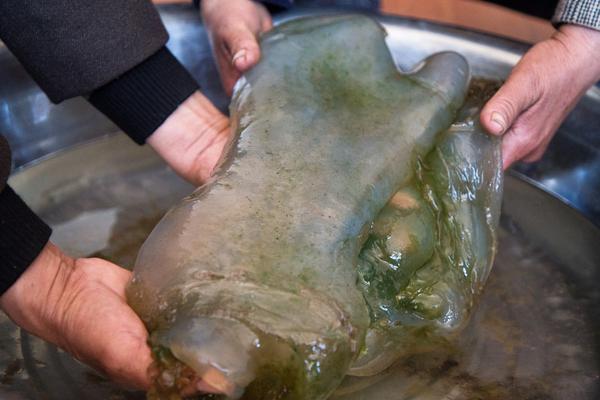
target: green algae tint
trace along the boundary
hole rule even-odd
[[[496,250],[496,233],[499,219],[502,184],[501,156],[499,140],[484,133],[477,121],[481,107],[496,89],[498,84],[474,81],[470,88],[469,95],[451,128],[440,135],[432,151],[417,163],[413,182],[398,191],[379,214],[371,227],[370,234],[361,251],[358,264],[358,286],[364,293],[370,312],[371,326],[367,334],[367,346],[349,373],[356,376],[372,375],[382,371],[400,357],[418,353],[430,344],[457,334],[466,324],[490,271]],[[420,341],[418,333],[428,332]]]
[[[256,399],[318,400],[327,398],[339,385],[346,374],[369,375],[384,369],[410,348],[443,344],[446,335],[462,326],[487,275],[493,254],[500,192],[499,146],[472,123],[451,125],[463,113],[469,78],[469,65],[459,54],[447,52],[431,56],[410,74],[399,73],[384,42],[385,33],[379,24],[364,15],[302,19],[282,24],[261,39],[262,61],[237,83],[231,105],[231,119],[236,135],[216,179],[179,203],[158,224],[140,251],[127,293],[128,301],[148,327],[156,363],[151,398],[176,399],[189,379],[200,377],[229,398]]]

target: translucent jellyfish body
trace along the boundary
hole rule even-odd
[[[402,346],[395,324],[421,317],[439,326],[448,307],[467,310],[469,287],[483,279],[462,278],[452,271],[447,257],[464,255],[442,231],[459,229],[473,233],[474,256],[486,259],[470,269],[477,271],[493,250],[493,235],[477,240],[496,217],[483,220],[470,214],[488,200],[478,200],[483,189],[474,193],[476,201],[450,207],[456,199],[448,197],[443,185],[462,188],[451,173],[437,176],[447,161],[461,169],[465,158],[451,156],[454,149],[472,142],[468,136],[455,143],[444,136],[464,101],[469,81],[469,65],[460,55],[450,52],[433,55],[408,75],[398,71],[384,41],[385,32],[375,21],[363,16],[305,18],[282,24],[261,39],[262,61],[237,83],[231,105],[231,120],[236,134],[216,179],[176,205],[155,228],[140,252],[127,293],[129,302],[148,327],[159,371],[151,396],[164,399],[182,389],[196,375],[230,398],[257,399],[325,399],[351,370],[358,374],[382,368],[381,351],[392,343]],[[388,243],[407,256],[392,292],[370,290],[365,271],[371,246],[382,243],[377,233],[390,231],[393,237]],[[387,297],[404,296],[428,278],[435,267],[444,272],[428,299],[422,296],[412,300],[421,314],[406,312]],[[489,155],[476,152],[468,168],[478,169]],[[388,313],[373,312],[385,304],[390,307]]]

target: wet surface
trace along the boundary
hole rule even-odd
[[[369,378],[348,378],[334,398],[347,400],[378,399],[596,399],[599,393],[597,389],[599,371],[594,345],[594,334],[586,319],[586,299],[578,299],[572,296],[573,287],[561,271],[562,266],[547,256],[543,250],[530,243],[518,233],[506,228],[510,221],[505,220],[501,235],[499,255],[480,304],[468,328],[454,343],[402,360],[383,374]],[[11,399],[142,399],[144,394],[124,391],[54,347],[18,329],[4,319],[0,325],[1,347],[0,397]],[[120,224],[117,237],[130,236],[128,244],[118,243],[99,253],[123,265],[131,260],[144,239],[143,234],[153,227],[157,215]]]
[[[446,347],[399,361],[386,376],[362,393],[339,397],[346,399],[590,399],[597,398],[598,368],[594,345],[594,333],[586,319],[586,300],[572,297],[573,286],[561,271],[563,267],[546,254],[544,250],[532,244],[515,230],[513,222],[504,218],[500,241],[500,248],[497,260],[478,308],[469,326],[454,343]]]
[[[344,400],[376,399],[380,400],[475,399],[596,399],[600,395],[596,313],[598,294],[593,284],[582,282],[580,273],[584,265],[597,266],[597,253],[585,254],[584,242],[597,243],[600,233],[592,226],[581,226],[581,220],[572,222],[586,237],[565,237],[565,244],[585,258],[569,263],[568,259],[555,256],[557,247],[546,244],[512,218],[517,208],[525,213],[542,212],[546,205],[554,207],[544,229],[568,231],[572,210],[533,187],[508,176],[505,199],[509,206],[503,218],[498,257],[479,305],[468,327],[454,342],[402,360],[383,374],[369,378],[348,378],[333,398]],[[70,243],[58,243],[73,253],[86,249],[126,267],[130,267],[142,242],[169,205],[192,190],[149,153],[138,153],[125,165],[115,164],[115,171],[83,180],[68,190],[58,187],[47,193],[48,202],[40,208],[41,215],[54,226],[62,226],[87,215],[88,220],[78,223],[77,240]],[[3,316],[0,320],[0,398],[5,399],[144,399],[144,393],[124,391],[53,346],[22,332]],[[110,221],[107,237],[97,238],[94,226]],[[151,160],[142,168],[131,168],[141,156]],[[558,227],[552,224],[563,210],[565,219]],[[121,139],[113,137],[106,140],[122,147]],[[542,198],[541,202],[531,201],[533,194]]]

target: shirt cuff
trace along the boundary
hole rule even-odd
[[[37,257],[49,240],[51,233],[51,228],[38,217],[8,185],[0,193],[0,295],[4,293],[21,275]]]
[[[598,30],[600,30],[600,0],[560,0],[552,21],[555,26],[567,23],[579,25]]]
[[[90,103],[109,118],[138,144],[143,144],[150,135],[167,119],[178,106],[199,88],[198,84],[167,48],[163,47],[159,51],[118,78],[92,92],[88,99]]]

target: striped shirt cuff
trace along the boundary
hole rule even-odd
[[[561,0],[559,3],[552,21],[556,25],[560,25],[566,23],[580,25],[595,29],[600,30],[600,0]]]

